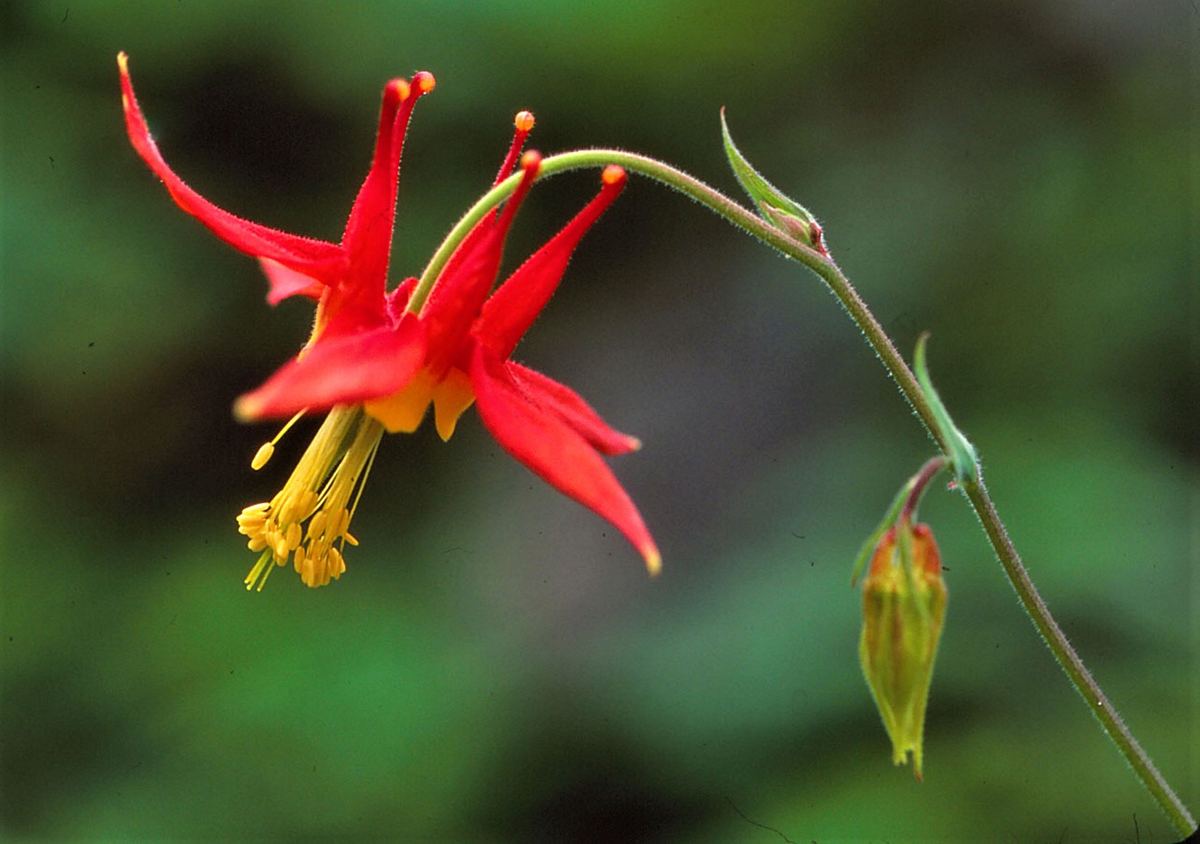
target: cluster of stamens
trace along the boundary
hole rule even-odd
[[[269,501],[248,506],[237,516],[238,532],[248,537],[248,548],[261,554],[245,579],[246,588],[261,590],[274,568],[290,562],[307,587],[324,586],[345,572],[344,547],[359,544],[348,528],[382,434],[382,427],[355,408],[338,407],[331,411],[283,488]],[[258,470],[272,454],[274,441],[261,448],[251,466]]]

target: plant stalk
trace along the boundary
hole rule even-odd
[[[750,235],[809,268],[821,278],[847,312],[943,454],[951,454],[941,437],[929,402],[910,368],[856,289],[832,259],[803,244],[707,184],[663,162],[638,154],[612,149],[586,149],[553,155],[542,160],[538,179],[573,170],[618,165],[659,182],[691,198]],[[1178,831],[1185,836],[1197,829],[1196,821],[1129,730],[1054,619],[1030,577],[988,493],[980,470],[977,480],[966,479],[960,485],[1020,601],[1056,659],[1116,747]],[[485,194],[452,229],[429,263],[412,295],[408,310],[419,311],[454,249],[482,216],[509,196],[522,178],[516,173]]]

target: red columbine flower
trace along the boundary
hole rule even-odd
[[[497,275],[505,238],[519,206],[537,175],[541,157],[529,152],[522,160],[521,184],[502,210],[489,211],[457,248],[425,301],[415,313],[407,307],[417,280],[411,278],[387,294],[386,278],[401,146],[413,102],[435,86],[431,74],[418,73],[411,84],[395,79],[385,87],[375,157],[339,245],[298,237],[241,220],[201,199],[168,168],[148,134],[121,53],[119,60],[128,133],[135,148],[164,182],[177,203],[232,245],[259,258],[270,282],[272,303],[297,293],[318,299],[316,326],[307,346],[257,390],[240,398],[234,409],[245,420],[296,415],[253,459],[254,469],[266,464],[278,439],[303,412],[330,409],[328,416],[282,490],[271,501],[247,507],[237,519],[251,549],[262,553],[245,582],[260,589],[274,567],[290,560],[308,586],[324,585],[344,572],[344,543],[358,544],[347,530],[382,433],[415,431],[432,403],[438,433],[448,441],[461,414],[476,401],[485,426],[507,451],[549,483],[612,522],[641,552],[651,572],[657,572],[661,558],[638,512],[597,452],[614,455],[639,448],[638,440],[613,430],[573,390],[510,360],[513,349],[551,297],[579,240],[622,190],[626,175],[619,167],[605,169],[601,193],[488,298]],[[534,120],[524,111],[515,118],[516,134],[495,183],[508,176]]]

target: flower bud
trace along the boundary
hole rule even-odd
[[[721,118],[723,139],[727,157],[735,176],[764,219],[779,229],[825,256],[829,255],[822,229],[811,212],[767,181],[745,158],[735,144],[730,133],[722,109]]]
[[[911,525],[903,518],[879,540],[863,585],[863,626],[860,641],[860,658],[863,671],[893,746],[893,762],[897,765],[905,764],[911,751],[915,777],[922,780],[922,742],[925,711],[935,658],[945,613],[948,592],[943,582],[940,555],[930,528],[924,524]]]

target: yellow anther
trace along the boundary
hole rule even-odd
[[[396,93],[399,101],[403,101],[409,98],[411,90],[410,86],[406,80],[400,79],[394,79],[390,84],[393,89]]]
[[[432,74],[426,71],[421,71],[414,76],[414,82],[416,82],[422,93],[430,93],[436,86],[436,80]]]
[[[266,522],[263,516],[238,516],[238,533],[245,533],[247,536],[253,533],[257,533],[262,530]]]
[[[251,462],[251,466],[252,470],[257,471],[263,468],[269,461],[274,454],[274,442],[265,442],[257,451]]]
[[[308,587],[324,586],[346,569],[341,550],[332,545],[357,544],[357,538],[348,535],[348,528],[384,429],[359,408],[338,408],[331,412],[281,491],[270,501],[246,506],[236,518],[239,532],[247,537],[247,546],[262,554],[262,565],[257,564],[246,580],[248,588],[261,588],[271,567],[291,564]],[[279,436],[260,449],[259,465],[269,460],[271,450]],[[420,81],[415,77],[412,84],[414,91]]]
[[[532,112],[526,110],[522,110],[515,115],[514,122],[514,127],[519,131],[527,133],[531,131],[535,125],[535,118]]]
[[[335,548],[331,548],[328,555],[328,562],[327,575],[335,579],[339,578],[342,573],[347,569],[343,558],[340,552]]]
[[[347,531],[342,535],[346,542],[353,546],[359,546],[359,540]]]
[[[343,508],[337,514],[336,530],[331,531],[333,537],[338,537],[344,535],[347,531],[350,519],[350,515],[349,511]]]
[[[276,524],[286,524],[302,520],[304,511],[300,496],[293,496],[286,501],[279,509],[276,515],[275,520]]]
[[[272,440],[260,447],[256,454],[251,462],[251,468],[255,471],[260,470],[271,458],[274,452],[274,447],[296,422],[304,416],[308,409],[304,409],[294,415],[278,432]]]
[[[261,502],[245,507],[240,515],[247,516],[254,514],[258,514],[265,515],[270,510],[271,504],[268,502]]]
[[[327,515],[325,511],[320,511],[310,520],[307,528],[306,537],[311,540],[315,538],[319,538],[324,528],[327,519]]]
[[[329,542],[323,538],[319,538],[309,543],[307,547],[307,557],[311,560],[318,560],[324,556],[329,546]]]
[[[297,548],[302,538],[302,531],[299,523],[294,522],[289,525],[286,534],[286,544],[289,551]]]

